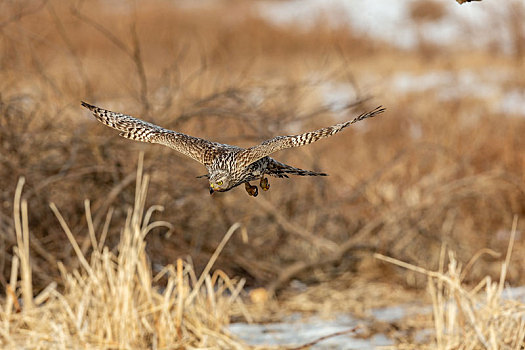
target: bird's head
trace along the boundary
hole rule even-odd
[[[215,192],[223,192],[228,190],[232,187],[230,185],[231,179],[229,173],[225,171],[217,171],[210,174],[209,178],[210,190],[210,194],[213,194]]]

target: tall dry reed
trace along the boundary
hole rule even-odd
[[[109,215],[100,235],[94,231],[89,202],[85,203],[92,252],[90,256],[85,256],[58,208],[52,202],[51,206],[78,258],[81,267],[73,270],[59,262],[62,290],[53,282],[35,297],[31,283],[32,268],[29,244],[31,237],[28,227],[27,201],[21,197],[25,179],[20,179],[15,196],[14,217],[17,239],[6,297],[0,304],[0,346],[6,349],[33,348],[44,349],[117,349],[131,349],[218,348],[239,349],[245,347],[225,331],[233,308],[244,310],[239,296],[245,281],[234,281],[220,270],[210,273],[211,268],[218,255],[230,237],[240,228],[239,224],[233,225],[224,237],[204,272],[198,277],[191,263],[178,258],[175,264],[164,266],[158,274],[153,273],[150,261],[145,251],[145,237],[153,228],[170,224],[160,221],[150,221],[153,211],[163,209],[159,206],[145,207],[149,176],[142,174],[142,162],[140,160],[136,178],[136,194],[133,208],[129,208],[126,223],[122,229],[118,246],[112,250],[104,245],[111,215]]]

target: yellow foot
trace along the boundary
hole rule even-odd
[[[252,186],[248,183],[250,182],[245,182],[245,188],[247,192],[250,196],[256,197],[258,194],[258,190],[256,186]]]
[[[268,191],[270,187],[270,186],[269,182],[267,178],[262,177],[260,180],[260,186],[264,191]]]

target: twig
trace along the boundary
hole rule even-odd
[[[102,219],[106,216],[108,211],[110,207],[113,202],[122,191],[131,184],[132,184],[135,179],[135,173],[130,173],[110,190],[106,196],[104,202],[96,209],[97,213],[94,218],[93,223],[95,231],[97,231],[99,226],[102,221]]]
[[[332,253],[337,250],[338,244],[330,240],[313,234],[298,226],[289,220],[283,215],[275,209],[274,205],[265,200],[261,198],[261,199],[256,202],[259,206],[269,214],[273,216],[278,224],[286,231],[309,242],[313,245],[317,246],[321,248],[328,253]]]
[[[30,247],[43,258],[51,264],[51,266],[56,266],[57,261],[53,254],[49,253],[48,251],[37,238],[38,237],[32,236],[30,242]],[[3,230],[9,234],[3,235],[8,242],[12,244],[16,244],[15,233],[14,229],[12,225],[8,225],[9,221],[5,220],[4,215],[0,212],[0,223],[4,218],[6,226]],[[53,279],[43,271],[38,265],[33,265],[34,271],[39,273],[39,277],[44,280],[49,281]]]
[[[59,34],[63,41],[72,58],[78,72],[84,84],[85,94],[85,98],[93,99],[93,89],[85,71],[82,60],[79,57],[77,50],[74,46],[61,19],[57,14],[52,4],[49,4],[46,8],[51,16]]]
[[[364,237],[376,229],[384,223],[384,219],[381,217],[375,220],[370,222],[359,230],[358,232],[342,244],[337,245],[338,249],[328,255],[324,255],[317,259],[310,261],[298,261],[282,270],[277,278],[270,283],[267,288],[269,293],[273,294],[285,283],[298,274],[312,267],[322,266],[340,261],[346,253],[350,250]]]
[[[40,4],[33,9],[25,10],[21,10],[17,13],[8,19],[0,23],[0,29],[1,29],[9,24],[13,22],[15,22],[26,16],[36,13],[42,9],[47,4],[48,0],[43,0]]]
[[[49,206],[57,218],[72,246],[78,258],[80,263],[89,274],[91,277],[96,278],[94,274],[93,270],[90,265],[86,259],[74,237],[73,233],[72,233],[63,217],[56,206],[52,201]]]
[[[138,75],[140,82],[140,98],[142,103],[143,109],[142,114],[147,115],[150,109],[150,105],[148,97],[148,88],[146,75],[142,57],[141,52],[140,42],[138,36],[136,28],[136,16],[131,25],[131,33],[133,45],[133,54],[132,58],[137,70]],[[136,15],[136,10],[134,11],[135,15]]]
[[[494,258],[499,258],[502,254],[488,248],[482,248],[473,255],[469,260],[463,269],[463,270],[460,275],[460,279],[462,282],[467,275],[474,264],[479,258],[485,254],[486,254]]]
[[[131,49],[108,29],[104,26],[95,21],[89,17],[82,14],[76,7],[72,7],[71,10],[72,14],[85,23],[89,25],[100,33],[128,56],[134,64],[138,75],[140,86],[140,97],[143,109],[142,114],[147,116],[150,109],[150,105],[148,97],[148,91],[146,74],[141,54],[140,45],[136,28],[136,17],[130,27],[133,45]]]
[[[191,293],[185,301],[185,306],[190,305],[199,292],[201,286],[212,267],[226,244],[237,229],[244,229],[240,223],[234,223],[230,228],[223,238],[213,254],[209,260],[201,275],[198,280],[193,287],[193,291]]]
[[[302,345],[298,347],[291,348],[287,348],[287,350],[297,350],[306,349],[318,343],[327,339],[342,335],[353,333],[355,333],[362,326],[357,326],[352,328],[348,330],[336,332],[331,334],[320,337],[308,343]]]

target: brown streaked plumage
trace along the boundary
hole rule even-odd
[[[279,162],[269,157],[273,153],[283,149],[303,146],[334,135],[351,124],[384,112],[385,109],[380,106],[373,110],[362,114],[350,121],[298,135],[280,136],[267,140],[256,146],[245,148],[213,142],[174,131],[165,129],[161,127],[124,114],[113,112],[82,102],[82,106],[88,108],[99,121],[112,128],[121,131],[120,136],[137,141],[162,144],[171,148],[203,164],[208,169],[208,174],[201,176],[208,178],[210,185],[210,193],[227,191],[245,182],[247,192],[254,197],[258,194],[257,187],[249,185],[249,181],[260,180],[260,187],[266,191],[270,186],[265,175],[275,176],[281,178],[291,175],[306,176],[326,176],[326,174],[296,168]]]

